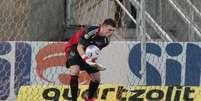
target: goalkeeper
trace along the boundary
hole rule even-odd
[[[78,89],[78,77],[80,70],[84,70],[88,73],[91,78],[91,81],[90,81],[88,93],[84,97],[85,101],[95,101],[93,98],[94,95],[100,83],[100,72],[102,68],[100,65],[92,61],[92,59],[86,55],[85,54],[85,50],[87,46],[92,45],[96,45],[100,50],[105,47],[109,44],[111,35],[112,35],[115,30],[116,25],[114,21],[115,20],[108,18],[110,19],[105,19],[101,26],[93,26],[85,28],[82,35],[80,37],[78,43],[73,45],[69,52],[68,59],[68,66],[70,66],[71,70],[71,77],[70,84],[72,99],[72,101],[77,101]]]

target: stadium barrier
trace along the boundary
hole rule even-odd
[[[142,69],[140,65],[141,58],[140,43],[138,42],[112,42],[110,46],[104,49],[103,50],[98,62],[106,66],[107,70],[101,73],[102,83],[105,84],[144,85],[150,86],[155,85],[165,85],[169,86],[173,85],[192,86],[200,86],[201,84],[200,78],[201,72],[200,73],[201,68],[200,64],[201,58],[201,42],[177,42],[173,43],[159,42],[153,42],[147,43],[146,74],[146,78],[142,77],[140,70]],[[26,42],[28,41],[16,42],[10,41],[6,42],[2,41],[0,44],[0,65],[1,69],[0,78],[0,101],[15,101],[20,87],[28,85],[47,85],[52,83],[60,85],[68,85],[70,76],[69,75],[71,70],[65,67],[65,61],[64,50],[66,43],[62,42]],[[79,76],[80,76],[79,81],[80,84],[89,84],[90,78],[86,72],[81,72]],[[145,80],[146,83],[140,82]]]

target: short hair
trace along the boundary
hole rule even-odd
[[[110,18],[106,19],[105,19],[103,23],[103,25],[109,25],[113,27],[116,27],[116,24],[114,20]]]

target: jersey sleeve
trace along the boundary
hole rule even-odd
[[[97,28],[95,29],[93,29],[87,28],[83,35],[80,37],[79,42],[81,44],[85,46],[88,46],[89,45],[91,40],[95,37],[98,30]]]

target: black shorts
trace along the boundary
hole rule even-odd
[[[80,66],[80,70],[83,71],[85,71],[90,74],[90,73],[94,73],[99,72],[99,70],[89,65],[82,59],[78,53],[74,51],[70,51],[69,57],[69,61],[67,62],[67,66],[69,66],[69,67],[73,65],[79,65]]]

